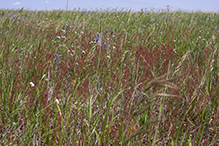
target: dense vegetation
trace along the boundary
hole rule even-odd
[[[28,11],[22,10],[0,10],[0,141],[1,145],[130,145],[219,145],[219,131],[219,59],[219,17],[219,13],[189,12],[178,11],[174,12],[163,11],[157,12],[138,12],[117,10],[95,11],[82,10],[66,11]]]

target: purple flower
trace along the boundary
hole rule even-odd
[[[142,99],[143,95],[142,93],[140,96],[140,99]]]
[[[69,26],[68,24],[66,27],[66,31],[69,27]]]
[[[96,42],[100,41],[99,40],[99,37],[96,37]]]
[[[108,33],[108,30],[106,30],[106,33]]]
[[[5,12],[3,12],[2,15],[3,17],[5,14]]]
[[[25,17],[27,17],[27,14],[25,14]]]
[[[59,56],[57,54],[53,56],[54,59]]]
[[[15,16],[14,16],[11,21],[15,20]]]
[[[79,27],[82,29],[83,27],[84,26]]]
[[[113,33],[113,31],[111,31],[111,36]]]
[[[204,33],[199,34],[202,35]]]

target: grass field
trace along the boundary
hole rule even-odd
[[[165,11],[155,12],[138,12],[110,9],[102,12],[85,10],[63,11],[43,11],[5,10],[1,9],[0,14],[0,120],[0,145],[86,145],[96,145],[100,146],[113,145],[171,145],[180,146],[219,145],[219,139],[219,59],[219,13],[195,12],[185,12],[181,11],[169,12]]]

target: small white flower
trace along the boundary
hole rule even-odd
[[[62,37],[59,36],[55,36],[60,39]]]
[[[59,104],[59,100],[58,99],[54,100],[58,103],[56,104]]]
[[[34,87],[35,86],[33,82],[28,83],[32,86],[30,87]]]
[[[65,34],[65,30],[63,29],[60,30],[63,31]]]

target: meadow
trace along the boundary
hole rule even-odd
[[[156,11],[144,11],[136,12],[129,10],[108,9],[104,11],[96,11],[77,9],[70,11],[56,10],[50,11],[9,10],[1,9],[0,14],[0,139],[1,145],[59,145],[63,146],[76,145],[95,145],[99,146],[108,145],[172,145],[176,146],[219,145],[219,59],[219,13],[214,12]]]

